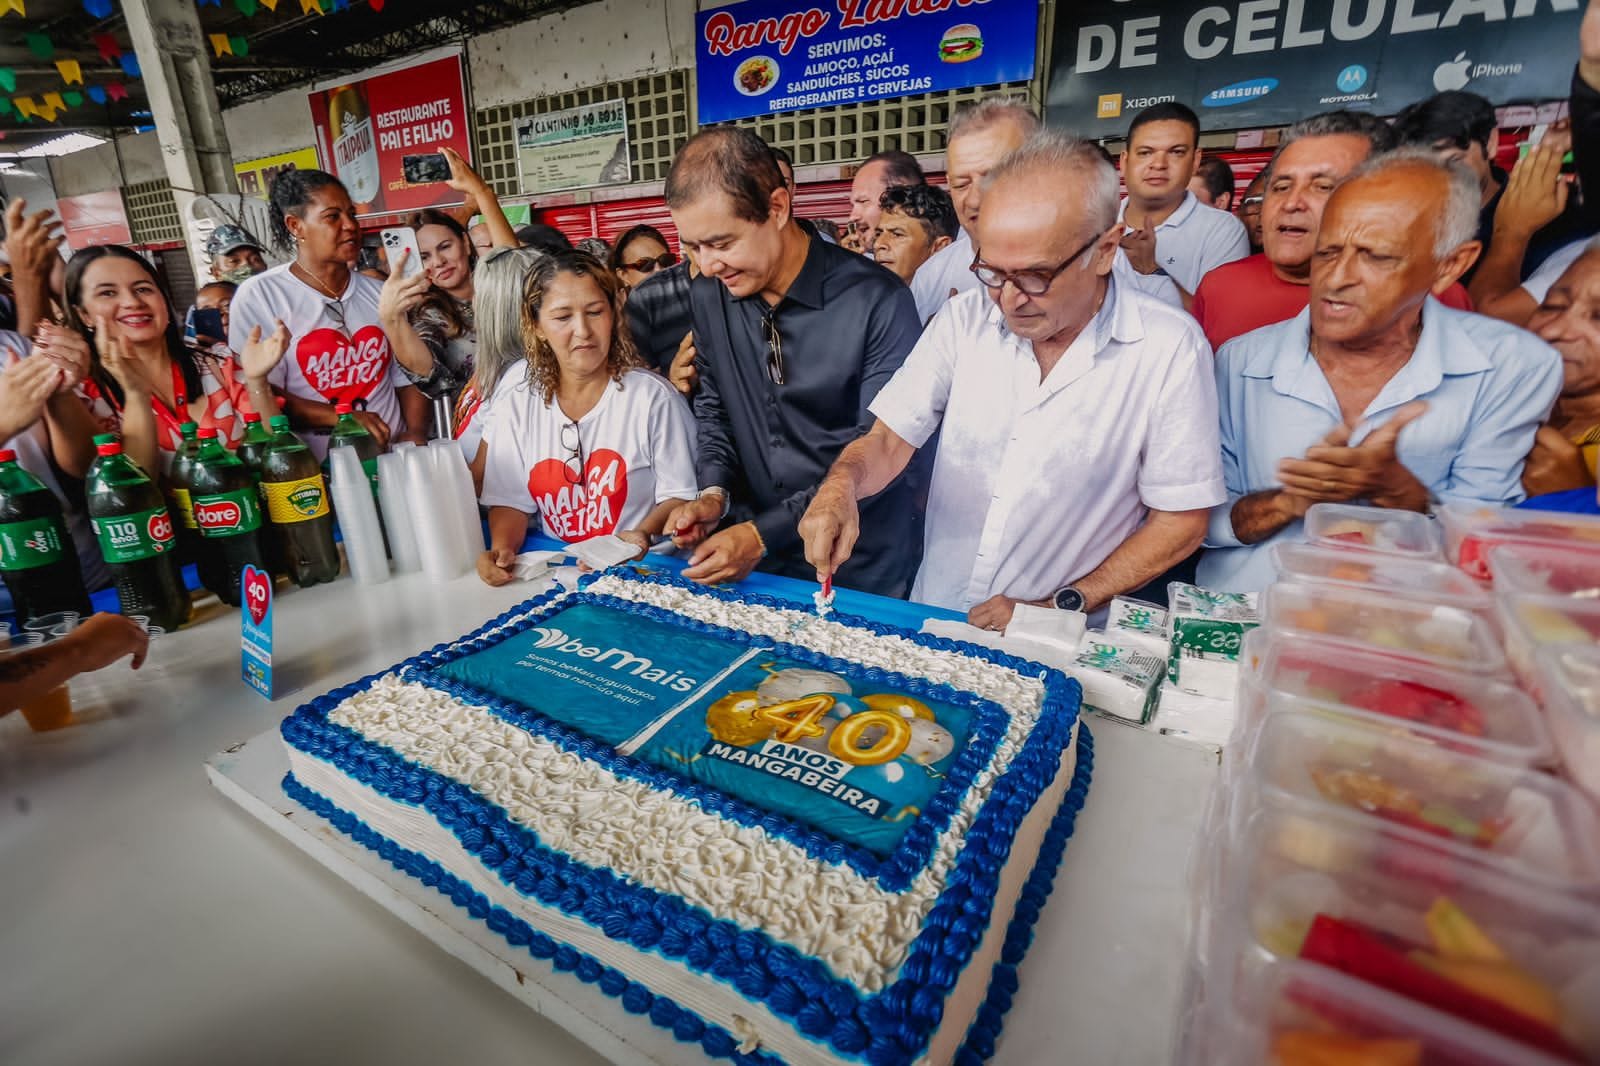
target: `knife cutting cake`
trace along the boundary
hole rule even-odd
[[[301,706],[281,728],[290,759],[285,791],[349,836],[481,921],[530,965],[570,973],[713,1057],[753,1063],[944,1063],[988,1058],[1017,984],[1016,972],[1088,788],[1093,748],[1078,724],[1079,687],[1060,673],[1004,654],[833,613],[824,619],[789,602],[699,588],[665,575],[621,571],[528,601],[468,636]]]

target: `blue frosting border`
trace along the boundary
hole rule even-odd
[[[382,675],[374,674],[303,706],[283,724],[284,739],[398,800],[416,803],[433,794],[467,816],[440,818],[467,848],[495,869],[517,860],[522,878],[505,877],[508,884],[595,925],[608,935],[646,951],[668,948],[694,970],[712,974],[796,1023],[798,1030],[877,1066],[908,1061],[919,1055],[942,1017],[943,1004],[989,924],[999,877],[1017,828],[1051,779],[1076,721],[1077,684],[1060,674],[1006,654],[838,615],[838,622],[983,659],[1043,679],[1047,695],[1038,722],[1008,769],[997,782],[968,836],[990,844],[963,850],[895,982],[878,995],[866,998],[849,983],[832,978],[821,963],[755,932],[718,921],[677,899],[625,883],[607,871],[589,869],[539,845],[533,835],[464,787],[439,777],[431,794],[423,783],[430,772],[325,720],[331,709]],[[547,608],[552,612],[578,602],[601,602],[635,610],[660,610],[603,596],[565,595],[555,590],[504,613],[453,646],[472,645],[512,622],[533,625]],[[684,587],[702,595],[787,610],[796,608],[786,601],[700,589],[663,575],[630,575],[633,580]],[[452,644],[441,644],[396,668],[422,682],[432,662],[451,654]],[[760,827],[784,835],[793,824],[763,814]],[[1088,785],[1087,770],[1081,767],[1074,784],[1076,810]],[[608,904],[644,921],[606,920]],[[832,668],[862,673],[860,665],[821,657]],[[586,882],[582,890],[572,888],[573,875]],[[876,670],[880,681],[896,676]]]
[[[648,1015],[653,1024],[672,1032],[679,1041],[698,1044],[711,1057],[728,1059],[742,1066],[782,1066],[779,1060],[767,1054],[740,1052],[737,1037],[590,956],[535,930],[420,853],[405,849],[297,780],[291,772],[281,782],[286,794],[404,873],[435,889],[516,947],[525,947],[534,958],[549,962],[555,972],[569,972],[585,983],[596,984],[602,993],[619,1000],[629,1013]],[[977,1066],[991,1057],[1018,985],[1017,970],[1033,938],[1035,924],[1053,888],[1055,878],[1091,782],[1094,757],[1093,737],[1087,728],[1079,728],[1075,775],[1042,843],[1039,856],[1017,902],[999,959],[993,968],[987,994],[954,1060],[957,1066]]]

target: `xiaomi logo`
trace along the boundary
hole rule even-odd
[[[1117,118],[1121,116],[1123,99],[1122,94],[1118,93],[1099,95],[1097,106],[1097,119],[1104,119]]]

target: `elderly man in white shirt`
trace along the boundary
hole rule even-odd
[[[1208,509],[1225,499],[1210,351],[1195,321],[1112,276],[1122,226],[1116,220],[1117,174],[1094,146],[1043,130],[1000,163],[987,178],[976,237],[983,254],[973,268],[986,291],[959,295],[934,319],[905,363],[871,405],[875,425],[840,455],[799,526],[808,559],[826,579],[849,557],[859,532],[857,501],[883,491],[942,424],[928,503],[924,556],[911,598],[967,612],[971,625],[1004,630],[1018,602],[1093,611],[1118,594],[1138,588],[1193,552],[1205,533]]]

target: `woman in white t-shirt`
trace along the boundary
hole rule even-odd
[[[478,573],[487,584],[500,585],[512,580],[510,568],[526,534],[529,516],[538,515],[547,534],[570,543],[612,533],[634,544],[642,555],[676,506],[697,494],[693,462],[694,423],[686,402],[662,377],[644,369],[620,311],[620,284],[598,260],[582,252],[565,252],[544,258],[528,275],[523,312],[524,335],[528,350],[526,374],[518,381],[515,367],[507,373],[513,384],[498,391],[486,431],[487,456],[481,502],[489,508],[491,547],[479,557]]]
[[[275,177],[271,192],[271,214],[275,241],[294,250],[294,260],[243,281],[230,307],[229,343],[234,352],[243,354],[253,328],[270,335],[280,320],[289,332],[288,356],[248,382],[257,410],[273,410],[269,386],[286,397],[286,412],[319,459],[325,454],[337,402],[349,401],[357,405],[356,417],[385,448],[392,440],[423,440],[407,428],[427,426],[428,401],[411,385],[396,362],[378,313],[381,283],[351,269],[359,252],[360,232],[350,197],[337,178],[319,170],[287,170]],[[420,365],[413,370],[425,374],[430,366]]]

